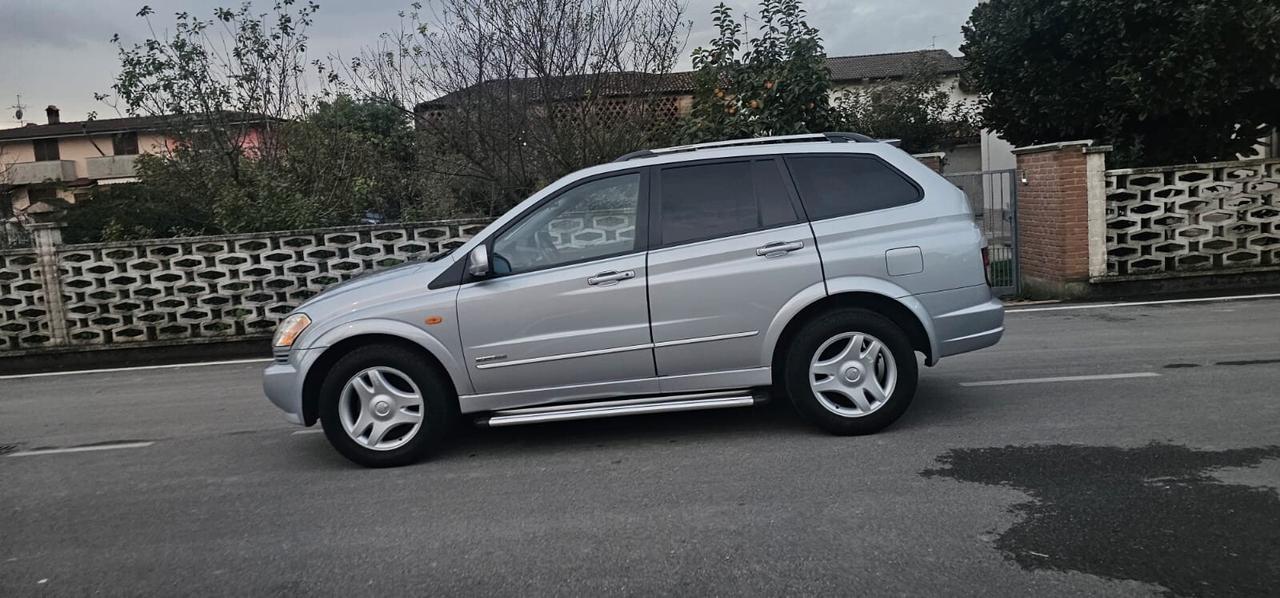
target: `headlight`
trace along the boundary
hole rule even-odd
[[[278,348],[284,348],[291,347],[297,338],[311,323],[310,319],[306,314],[298,313],[290,316],[283,321],[277,328],[273,341],[273,347]]]

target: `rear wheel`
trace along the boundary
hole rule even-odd
[[[395,345],[370,345],[356,349],[338,360],[321,386],[320,417],[326,437],[337,451],[355,463],[370,467],[390,467],[416,462],[440,446],[447,435],[453,422],[453,392],[437,371],[428,365],[420,354]]]
[[[890,425],[904,413],[916,393],[918,370],[914,352],[907,334],[887,318],[870,310],[852,308],[835,310],[821,315],[806,323],[792,341],[784,364],[784,378],[786,391],[799,413],[832,434],[857,435],[874,433]]]

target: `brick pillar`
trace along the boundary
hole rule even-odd
[[[941,175],[946,155],[945,152],[933,152],[935,153],[914,154],[913,157]]]
[[[1105,274],[1105,153],[1110,146],[1094,146],[1092,141],[1072,141],[1013,149],[1022,182],[1018,190],[1017,203],[1019,267],[1024,293],[1034,297],[1079,297],[1089,294],[1089,277]]]

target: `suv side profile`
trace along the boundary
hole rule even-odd
[[[842,435],[871,434],[891,424],[907,409],[917,388],[917,352],[930,367],[946,356],[993,346],[1003,334],[1003,308],[987,285],[984,242],[964,194],[897,147],[849,132],[730,141],[643,151],[568,175],[528,198],[455,251],[345,282],[305,302],[280,325],[273,343],[275,362],[264,371],[265,394],[296,424],[321,425],[338,452],[362,466],[393,466],[414,462],[440,446],[461,414],[491,426],[751,405],[771,397],[788,398],[804,417],[828,432]]]

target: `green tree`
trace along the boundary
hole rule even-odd
[[[906,78],[866,88],[847,91],[838,95],[835,104],[841,130],[856,131],[876,138],[900,140],[900,147],[910,153],[948,151],[958,144],[976,141],[981,131],[974,102],[951,98],[936,64],[923,55],[913,64],[911,72]]]
[[[731,9],[721,2],[711,11],[718,35],[707,46],[693,50],[695,92],[692,110],[683,127],[682,136],[688,142],[825,131],[831,130],[833,115],[828,99],[831,84],[819,33],[805,21],[805,12],[799,0],[762,0],[759,6],[759,27],[756,36],[748,39],[744,50],[741,39],[745,28],[734,19]]]
[[[1124,164],[1143,165],[1230,159],[1239,154],[1249,154],[1256,140],[1280,120],[1280,11],[1280,4],[1272,0],[1152,0],[1125,2],[1110,0],[993,0],[977,5],[963,29],[965,41],[961,49],[968,59],[971,82],[984,96],[982,117],[985,124],[1018,146],[1088,137],[1116,145],[1115,158]]]

